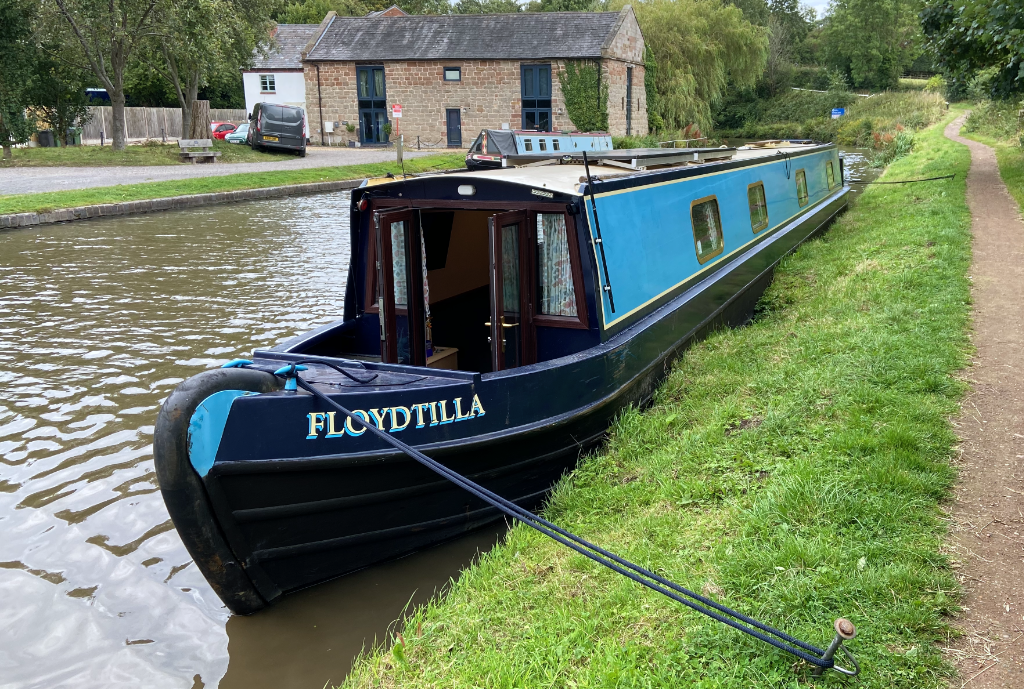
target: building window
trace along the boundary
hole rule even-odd
[[[723,252],[724,242],[718,204],[715,196],[711,196],[692,202],[691,207],[691,218],[697,259],[701,265]]]
[[[748,202],[752,229],[755,234],[768,226],[768,212],[764,187],[762,181],[748,186]]]
[[[826,166],[827,185],[830,190],[835,186],[835,178],[833,165],[832,161],[827,161]]]
[[[271,74],[260,74],[261,93],[275,93],[276,91],[275,75]]]
[[[457,82],[461,81],[461,67],[445,67],[443,71],[443,79],[447,82]]]
[[[801,169],[796,171],[796,182],[798,199],[798,203],[800,207],[807,205],[809,198],[808,190],[805,171]]]

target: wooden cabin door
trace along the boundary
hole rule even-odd
[[[417,216],[409,209],[374,214],[376,253],[377,289],[381,336],[381,354],[383,362],[426,366],[423,276],[423,256]]]
[[[504,370],[535,362],[536,357],[532,319],[530,262],[526,248],[531,247],[527,212],[513,212],[494,215],[489,220],[490,278],[490,320],[485,324],[488,328],[493,371]]]

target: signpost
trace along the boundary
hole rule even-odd
[[[392,105],[392,116],[396,121],[396,127],[395,129],[397,141],[396,143],[397,163],[401,165],[403,162],[403,139],[400,130],[400,119],[402,116],[402,106],[396,103]]]
[[[845,108],[833,108],[831,111],[831,119],[837,119],[845,114]]]

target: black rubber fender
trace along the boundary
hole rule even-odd
[[[175,527],[187,550],[207,580],[227,607],[236,614],[249,614],[266,607],[267,602],[260,596],[249,577],[230,549],[218,525],[202,481],[190,462],[188,450],[188,427],[193,414],[199,405],[212,394],[226,390],[242,390],[261,394],[283,389],[283,381],[269,373],[241,368],[225,368],[205,371],[181,383],[164,402],[157,417],[154,435],[154,457],[157,479],[164,501]]]

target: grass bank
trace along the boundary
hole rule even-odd
[[[38,147],[13,149],[11,161],[0,161],[0,167],[41,167],[58,166],[91,167],[164,165],[191,164],[181,161],[179,154],[180,149],[176,142],[166,144],[156,141],[150,141],[143,144],[131,144],[123,151],[115,151],[112,146],[79,146],[47,148]],[[220,152],[219,162],[233,163],[252,162],[270,162],[294,157],[295,153],[277,152],[258,152],[245,145],[231,144],[221,140],[213,140],[213,150]]]
[[[945,687],[951,671],[935,645],[948,633],[946,616],[957,608],[957,586],[942,548],[945,531],[940,504],[949,497],[955,473],[949,462],[955,438],[949,422],[964,388],[955,374],[966,363],[968,318],[969,214],[964,200],[968,150],[943,138],[940,125],[920,134],[915,152],[891,165],[889,179],[958,173],[955,182],[870,187],[824,237],[808,243],[782,264],[751,326],[717,332],[678,360],[648,410],[628,412],[614,425],[606,449],[583,459],[575,472],[558,485],[544,514],[557,523],[681,583],[817,644],[830,640],[832,619],[845,614],[857,623],[860,635],[850,644],[864,668],[860,687]],[[722,687],[841,686],[837,677],[815,680],[793,658],[653,594],[518,525],[505,540],[462,575],[444,598],[412,612],[392,647],[376,649],[356,662],[345,687]]]
[[[287,185],[382,176],[389,173],[401,174],[403,169],[395,163],[373,163],[356,165],[283,171],[273,171],[114,186],[55,192],[0,196],[0,214],[35,212],[48,212],[55,209],[177,196],[261,188]],[[446,153],[407,159],[405,163],[405,173],[412,173],[465,167],[464,153]]]
[[[731,128],[716,129],[715,136],[723,138],[758,139],[779,138],[802,138],[836,142],[854,146],[875,146],[884,137],[905,129],[916,130],[929,126],[946,114],[944,98],[937,93],[929,91],[891,91],[864,98],[845,92],[825,93],[793,91],[776,98],[758,103],[756,108],[746,115],[743,123]],[[832,108],[845,108],[846,114],[836,119],[831,119],[830,112]]]
[[[1024,210],[1024,132],[1019,129],[1017,115],[1020,105],[1012,102],[995,102],[987,101],[974,105],[962,131],[962,135],[993,147],[996,151],[997,161],[1001,177],[1020,208]]]

